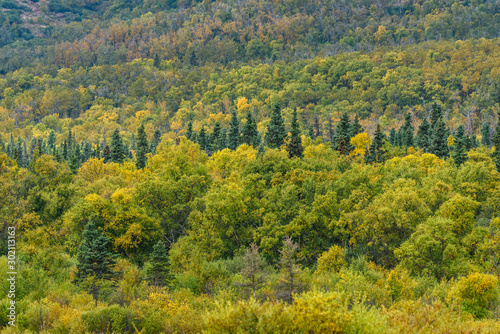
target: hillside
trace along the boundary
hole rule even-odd
[[[499,251],[500,243],[500,2],[491,0],[459,1],[292,1],[234,0],[193,2],[189,1],[9,0],[0,1],[0,213],[0,267],[0,333],[500,333]]]

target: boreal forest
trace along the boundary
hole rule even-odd
[[[0,333],[47,333],[70,334],[109,333],[500,333],[500,2],[496,0],[203,0],[0,0]]]

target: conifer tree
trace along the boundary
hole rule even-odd
[[[250,111],[247,111],[246,119],[247,121],[242,130],[242,142],[254,147],[255,149],[260,144],[258,138],[259,140],[259,134],[257,130],[257,125]]]
[[[314,120],[313,126],[314,134],[314,139],[316,139],[318,137],[322,137],[323,135],[321,130],[321,126],[319,118],[317,115],[315,115]]]
[[[300,277],[302,270],[297,260],[297,258],[299,247],[290,237],[284,238],[283,247],[280,251],[280,258],[278,263],[280,270],[280,278],[277,291],[278,298],[288,303],[293,302],[293,294],[302,291],[304,284]]]
[[[104,163],[107,163],[112,161],[111,156],[111,151],[108,145],[106,145],[103,150],[103,155]]]
[[[93,296],[96,306],[100,295],[102,285],[107,281],[111,280],[117,276],[113,269],[116,256],[109,251],[109,239],[100,233],[93,222],[89,222],[86,226],[83,232],[83,239],[78,251],[77,257],[78,263],[74,283],[83,287]]]
[[[498,171],[500,172],[500,122],[499,122],[496,127],[495,133],[494,134],[492,138],[492,144],[494,148],[493,154],[493,159],[496,165]],[[500,119],[500,112],[498,112],[499,116]]]
[[[430,122],[431,131],[433,131],[434,127],[443,116],[442,114],[442,110],[441,106],[434,102],[432,107],[431,116],[431,124]]]
[[[68,153],[68,157],[70,157],[72,154],[74,142],[74,140],[71,129],[70,129],[68,133],[67,140],[66,139]]]
[[[479,147],[479,143],[478,143],[476,134],[472,134],[472,136],[470,138],[471,145],[471,149]]]
[[[123,144],[118,128],[116,128],[111,137],[110,149],[111,157],[111,161],[117,163],[123,163],[127,154],[125,153],[127,153]]]
[[[315,140],[316,138],[314,130],[314,127],[312,126],[310,126],[308,131],[308,135],[311,139]]]
[[[153,138],[151,142],[150,153],[155,154],[156,154],[156,152],[157,148],[161,141],[161,135],[162,135],[159,129],[156,129],[153,135]]]
[[[92,157],[93,152],[92,151],[92,147],[90,143],[86,141],[85,140],[83,147],[82,162],[84,162],[88,160]]]
[[[198,144],[199,144],[201,149],[206,151],[207,150],[207,146],[208,142],[207,137],[205,130],[205,127],[203,126],[198,136]]]
[[[397,134],[395,129],[393,129],[395,128],[391,129],[389,137],[389,142],[390,142],[392,146],[396,146],[396,136]]]
[[[291,137],[289,142],[287,145],[287,149],[289,158],[297,157],[302,158],[303,156],[304,146],[303,148],[300,133],[300,129],[297,116],[297,112],[298,111],[294,110],[292,118],[291,129]]]
[[[351,126],[351,131],[350,136],[351,138],[364,131],[364,130],[360,123],[359,122],[359,117],[356,115],[354,120]]]
[[[486,122],[482,124],[481,131],[481,136],[482,136],[481,140],[481,144],[485,146],[490,147],[491,145],[491,138],[490,127],[490,123]]]
[[[432,127],[432,134],[430,148],[429,152],[441,158],[444,158],[448,156],[449,151],[447,143],[446,128],[444,121],[440,118]]]
[[[424,117],[424,118],[422,122],[419,126],[416,137],[416,145],[420,148],[424,150],[424,152],[428,152],[429,150],[430,138],[430,124],[428,123],[427,118]]]
[[[378,123],[374,134],[374,138],[366,155],[365,160],[368,163],[383,163],[386,159],[385,155],[386,153],[383,147],[384,134],[382,132]]]
[[[148,281],[150,285],[154,287],[155,293],[158,287],[166,286],[171,281],[172,277],[170,273],[169,266],[169,259],[167,249],[164,242],[160,240],[154,245],[153,250],[150,256],[149,261],[145,267],[146,276]]]
[[[340,152],[341,154],[348,155],[352,149],[352,145],[350,143],[351,136],[352,130],[351,132],[351,127],[347,113],[343,113],[340,121],[337,127],[337,132],[336,130],[337,138],[337,145],[336,150]]]
[[[218,148],[218,140],[220,136],[221,128],[220,122],[217,121],[214,126],[214,128],[210,137],[211,147],[211,149],[210,150],[214,152],[221,149]]]
[[[333,140],[334,132],[333,125],[331,117],[331,115],[329,115],[328,122],[328,134],[327,132],[328,139],[332,144]]]
[[[55,133],[52,129],[51,132],[49,134],[47,142],[48,149],[50,154],[54,154],[54,151],[56,139]]]
[[[285,128],[284,123],[281,112],[281,107],[279,103],[276,103],[273,108],[270,122],[268,126],[265,141],[266,139],[266,145],[271,148],[279,149],[283,144],[287,134]]]
[[[224,127],[223,129],[221,129],[219,137],[217,140],[217,146],[218,150],[222,150],[226,148],[227,148],[227,131]]]
[[[409,147],[413,147],[414,145],[414,129],[412,123],[411,115],[412,114],[408,113],[405,116],[405,121],[403,126],[402,137],[403,146]]]
[[[186,137],[187,139],[192,140],[193,132],[192,121],[189,121],[187,126]]]
[[[466,160],[467,156],[466,153],[467,149],[466,148],[466,141],[465,130],[463,126],[464,125],[460,125],[457,130],[456,132],[454,144],[453,158],[458,167],[459,166],[462,165]]]
[[[154,64],[153,62],[154,67],[159,68],[160,68],[161,63],[158,53],[155,53],[154,60]]]
[[[68,160],[68,156],[69,154],[68,150],[67,141],[65,140],[63,141],[62,150],[62,157],[64,160]]]
[[[137,169],[141,169],[145,168],[147,160],[146,155],[147,154],[149,150],[149,146],[146,134],[144,125],[142,124],[138,129],[137,135],[137,139],[136,162],[136,167]]]
[[[254,298],[256,297],[256,291],[264,284],[266,279],[265,268],[267,264],[264,259],[259,252],[259,247],[254,243],[247,249],[243,259],[244,265],[240,273],[244,280],[237,285],[251,290]]]
[[[239,125],[239,121],[237,117],[235,109],[234,111],[233,109],[230,124],[230,129],[229,129],[227,145],[229,149],[234,150],[238,147],[239,142],[240,138]]]

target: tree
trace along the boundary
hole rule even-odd
[[[291,129],[291,135],[289,143],[287,145],[287,149],[289,158],[297,157],[302,158],[303,156],[304,147],[302,145],[300,134],[300,130],[297,116],[297,112],[298,111],[294,110],[292,118]]]
[[[351,136],[352,130],[351,132],[351,127],[347,113],[343,113],[340,121],[337,127],[337,132],[336,130],[337,138],[337,145],[336,150],[340,152],[341,154],[348,155],[352,148],[350,142]]]
[[[359,122],[359,117],[356,115],[354,120],[351,126],[351,131],[350,136],[351,138],[354,137],[360,133],[362,133],[364,130],[360,123]]]
[[[409,147],[413,147],[414,145],[414,129],[412,123],[411,115],[412,114],[408,113],[405,116],[405,121],[403,127],[402,136],[403,146]]]
[[[158,53],[155,53],[154,60],[154,64],[153,62],[154,67],[159,68],[160,68],[161,63]]]
[[[391,129],[389,136],[389,142],[390,142],[392,146],[396,146],[396,137],[397,133],[395,129],[393,129],[395,128]]]
[[[467,151],[466,145],[466,141],[465,130],[463,125],[460,125],[457,130],[456,132],[454,144],[454,150],[452,154],[453,159],[454,159],[457,166],[461,165],[466,161],[467,157],[466,151]]]
[[[193,135],[193,130],[192,121],[189,121],[188,123],[188,127],[186,133],[186,138],[190,140],[191,140],[191,139]]]
[[[214,126],[213,132],[212,132],[210,140],[211,144],[211,151],[215,151],[220,150],[220,149],[217,144],[218,144],[218,140],[220,135],[221,129],[220,122],[216,122]]]
[[[244,288],[251,289],[254,299],[256,296],[256,291],[264,284],[266,279],[265,268],[268,265],[259,252],[259,247],[254,243],[247,249],[243,259],[244,265],[240,273],[244,280],[243,282],[238,283],[238,285]]]
[[[56,138],[55,133],[52,129],[48,137],[47,143],[50,154],[55,155],[55,146]]]
[[[313,126],[314,132],[314,139],[316,139],[318,137],[322,137],[323,135],[321,130],[321,126],[319,118],[317,115],[315,115],[314,120]]]
[[[416,145],[422,149],[423,149],[425,153],[429,151],[430,137],[430,125],[427,120],[428,119],[424,117],[423,121],[422,122],[419,126],[416,137]]]
[[[159,129],[156,129],[154,133],[152,142],[151,143],[150,151],[152,154],[156,154],[156,150],[158,146],[161,141],[161,133]]]
[[[266,135],[266,142],[267,146],[271,148],[275,148],[279,149],[283,144],[287,134],[285,128],[284,123],[281,112],[281,107],[279,103],[276,103],[273,108],[270,123],[269,123]]]
[[[494,148],[493,154],[492,155],[498,171],[500,172],[500,121],[498,125],[497,123],[495,134],[492,138],[492,144]],[[500,117],[500,113],[499,111],[499,115]]]
[[[110,150],[110,158],[112,162],[119,163],[123,163],[126,156],[126,153],[118,128],[116,128],[111,137]]]
[[[482,124],[481,131],[481,136],[482,136],[481,140],[481,144],[488,147],[491,146],[491,140],[490,127],[490,123],[486,122]]]
[[[291,237],[286,237],[283,242],[283,247],[279,252],[280,256],[278,265],[280,269],[280,278],[278,282],[278,286],[277,293],[278,297],[288,303],[293,302],[293,294],[302,291],[304,284],[300,277],[302,270],[297,261],[297,255],[299,247],[298,244],[294,243]]]
[[[204,125],[201,129],[197,139],[198,139],[198,144],[200,145],[201,149],[207,151],[208,141]]]
[[[224,127],[220,132],[219,138],[217,140],[217,148],[220,150],[227,148],[227,131]]]
[[[156,292],[158,287],[165,286],[171,281],[172,277],[170,273],[169,266],[169,259],[167,249],[164,242],[160,240],[154,245],[153,250],[150,256],[149,261],[145,266],[145,270],[147,279],[150,285],[154,286],[154,291]]]
[[[78,250],[77,259],[77,271],[73,283],[84,287],[94,298],[96,306],[100,295],[102,286],[107,281],[109,281],[116,277],[117,273],[112,269],[116,262],[115,260],[116,256],[109,251],[109,239],[100,233],[93,222],[89,222],[86,226],[83,232],[83,240]]]
[[[380,124],[377,124],[377,125],[373,140],[371,144],[367,155],[366,156],[365,161],[368,163],[376,163],[374,162],[383,163],[385,160],[385,155],[386,153],[384,147],[383,149],[383,144],[384,136],[380,128]]]
[[[149,146],[146,134],[144,125],[141,125],[138,130],[137,135],[137,141],[136,148],[137,146],[136,157],[136,167],[137,169],[141,169],[145,168],[147,159],[146,156],[149,150]]]
[[[444,158],[448,156],[449,152],[447,143],[446,126],[442,119],[438,119],[436,123],[432,127],[432,131],[430,147],[430,153],[434,154],[440,158]]]
[[[242,133],[242,142],[254,147],[254,148],[258,147],[260,143],[259,140],[259,134],[257,130],[257,125],[253,117],[252,116],[250,111],[247,111],[246,119],[247,121],[243,128]]]
[[[108,145],[106,145],[103,150],[103,153],[104,163],[107,163],[111,161],[111,151]]]
[[[230,123],[230,127],[228,135],[228,148],[235,151],[238,146],[240,140],[239,123],[235,109],[234,111],[233,109]]]

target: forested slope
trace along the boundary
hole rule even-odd
[[[271,333],[498,333],[500,329],[499,255],[500,239],[500,37],[498,1],[203,1],[1,1],[0,19],[0,237],[5,241],[16,227],[16,327],[8,327],[11,300],[8,270],[0,271],[0,327],[3,333]],[[0,264],[7,269],[9,244],[2,242]]]

